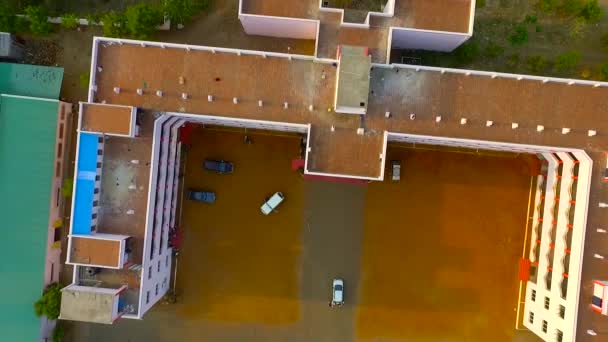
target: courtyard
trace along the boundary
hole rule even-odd
[[[183,241],[177,263],[177,304],[157,305],[141,322],[122,320],[112,327],[84,324],[77,326],[75,333],[80,340],[101,341],[116,337],[133,341],[167,341],[294,341],[538,341],[528,332],[516,334],[515,327],[518,286],[518,262],[523,250],[530,181],[530,158],[522,155],[437,150],[394,145],[389,146],[387,160],[401,160],[401,181],[391,181],[389,169],[384,182],[356,185],[305,180],[300,173],[291,169],[291,161],[300,156],[301,136],[218,128],[198,128],[193,131],[185,162],[185,187],[216,192],[216,202],[212,204],[184,201],[182,216]],[[204,159],[222,159],[234,162],[235,172],[228,175],[215,174],[202,168]],[[331,280],[342,277],[345,283],[345,306],[330,309]],[[276,212],[264,217],[259,210],[264,198],[279,190],[286,198]],[[245,134],[251,138],[251,144],[245,143]]]

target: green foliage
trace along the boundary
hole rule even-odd
[[[467,42],[456,49],[454,52],[456,59],[459,64],[468,64],[472,62],[479,54],[479,45],[475,42]]]
[[[174,24],[183,24],[188,22],[196,15],[200,12],[207,9],[209,6],[209,0],[165,0],[163,7],[163,11],[171,21]]]
[[[62,324],[59,323],[61,322],[58,322],[55,327],[52,333],[51,340],[51,342],[63,342],[65,338],[65,330]]]
[[[132,37],[139,39],[147,39],[156,31],[156,27],[162,24],[164,19],[163,13],[161,9],[157,7],[144,3],[140,3],[135,5],[128,7],[125,13],[127,29]]]
[[[587,24],[584,18],[578,17],[577,17],[570,26],[569,32],[569,36],[572,38],[578,38],[582,37],[585,32],[586,24]]]
[[[602,49],[606,52],[608,52],[608,33],[606,33],[601,36],[600,41]]]
[[[26,18],[22,17],[16,17],[15,20],[15,32],[17,33],[28,32],[30,28],[30,23]]]
[[[484,50],[484,55],[490,58],[495,58],[503,54],[504,52],[504,48],[500,45],[492,41],[490,41]]]
[[[529,24],[533,24],[537,23],[538,19],[536,15],[526,15],[525,20],[524,18],[524,23]]]
[[[586,0],[563,0],[560,9],[563,15],[568,16],[574,16],[579,15],[585,4],[584,1]]]
[[[546,59],[542,56],[531,56],[526,59],[526,65],[529,71],[533,73],[538,73],[542,71],[547,65],[547,63]]]
[[[486,6],[486,0],[477,0],[476,3],[476,8],[478,9],[482,8]]]
[[[116,38],[123,37],[126,35],[126,19],[123,14],[111,11],[101,16],[100,21],[103,25],[103,32],[104,36]]]
[[[89,25],[90,25],[102,22],[101,19],[102,16],[100,14],[96,13],[92,13],[87,15],[86,15],[85,19],[87,19]]]
[[[48,285],[44,292],[42,296],[34,305],[35,312],[38,317],[45,316],[51,319],[58,319],[60,312],[61,300],[61,296],[60,285],[57,283],[53,283]]]
[[[9,8],[7,4],[0,4],[0,32],[16,33],[16,16],[14,15],[14,11]]]
[[[66,178],[63,182],[61,192],[62,190],[62,193],[63,197],[68,198],[72,196],[73,190],[73,180],[70,178]],[[82,75],[84,74],[80,74],[80,80],[82,83]],[[86,81],[87,89],[88,87],[88,77]]]
[[[516,46],[517,45],[522,45],[527,42],[529,37],[528,34],[528,30],[526,26],[521,24],[516,26],[513,34],[509,37],[509,41],[512,45]]]
[[[608,61],[600,66],[599,72],[600,76],[600,79],[604,81],[608,80]]]
[[[535,27],[535,32],[539,33],[543,31],[542,27],[543,26],[537,25]]]
[[[61,26],[66,29],[73,29],[77,27],[79,23],[79,19],[75,14],[69,13],[71,14],[63,14],[62,19]]]
[[[52,25],[48,21],[48,14],[46,10],[39,6],[29,6],[25,8],[25,13],[28,17],[30,22],[29,30],[35,35],[42,36],[47,35],[52,32]]]
[[[558,1],[556,0],[539,0],[537,6],[540,11],[544,13],[550,13],[555,11],[558,7]]]
[[[512,54],[507,57],[506,64],[509,68],[513,69],[517,67],[518,66],[520,61],[520,57],[518,53],[513,53],[515,54]]]
[[[600,20],[603,14],[602,8],[599,5],[597,0],[588,0],[583,6],[578,16],[585,19],[588,22],[596,22]]]
[[[576,66],[580,61],[583,55],[578,51],[568,51],[557,56],[555,60],[554,67],[555,71],[565,71],[570,70]]]

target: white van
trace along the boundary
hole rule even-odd
[[[261,207],[261,212],[265,215],[267,215],[274,211],[279,205],[283,202],[284,198],[283,194],[281,192],[277,192],[269,198],[265,202]]]

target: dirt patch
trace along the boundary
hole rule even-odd
[[[265,135],[252,136],[252,144],[244,144],[244,134],[198,129],[193,135],[192,145],[187,154],[185,186],[190,188],[214,191],[217,197],[216,202],[211,205],[185,200],[183,207],[183,244],[179,260],[177,280],[177,290],[181,295],[183,303],[178,313],[190,319],[200,319],[235,322],[255,322],[267,324],[282,324],[296,321],[300,314],[298,299],[299,288],[297,266],[301,249],[301,224],[293,224],[302,222],[302,178],[290,168],[290,160],[299,154],[300,140],[296,137],[280,137]],[[230,175],[218,175],[202,169],[202,161],[207,158],[228,160],[235,164],[235,173]],[[259,210],[265,198],[277,191],[282,191],[286,199],[276,212],[265,217]]]
[[[517,262],[522,252],[530,177],[529,166],[513,154],[508,157],[389,148],[388,159],[402,160],[401,182],[386,181],[369,185],[364,234],[361,294],[357,325],[357,333],[361,340],[379,341],[379,338],[404,339],[408,341],[434,341],[445,339],[452,341],[510,341],[514,333],[515,314],[514,309],[517,303]]]

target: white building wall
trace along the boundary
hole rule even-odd
[[[312,40],[317,38],[318,21],[305,19],[280,17],[245,14],[240,14],[239,18],[246,33],[250,35],[255,35],[299,39],[307,39]]]
[[[453,50],[469,39],[472,35],[465,33],[457,33],[415,29],[391,27],[389,38],[392,40],[389,42],[390,46],[389,50],[397,48],[400,49],[416,49],[448,52]]]

